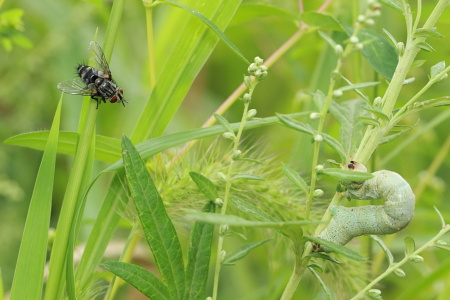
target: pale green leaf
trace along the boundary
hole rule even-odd
[[[329,176],[334,178],[340,181],[362,181],[367,180],[373,178],[373,174],[366,172],[362,172],[344,169],[334,168],[326,168],[321,171],[321,173],[322,173]]]
[[[407,237],[404,239],[405,245],[405,249],[406,255],[409,255],[413,253],[416,249],[415,242],[413,238],[411,237]]]
[[[240,260],[249,254],[251,251],[265,243],[269,241],[271,239],[267,239],[259,242],[249,243],[244,245],[228,253],[225,257],[223,261],[224,266],[225,265],[231,265]]]
[[[231,127],[230,124],[227,119],[226,120],[223,116],[216,114],[214,114],[215,119],[222,125],[227,132],[234,133],[234,132]]]
[[[252,217],[257,220],[259,221],[268,222],[278,222],[276,219],[258,207],[247,201],[233,197],[229,199],[229,204],[242,213],[246,214],[247,216]]]
[[[196,184],[202,193],[211,201],[213,201],[219,197],[217,190],[215,186],[209,179],[202,175],[198,173],[194,172],[190,172],[189,174],[192,179]]]
[[[389,7],[390,7],[395,10],[401,13],[402,11],[402,9],[398,1],[396,0],[378,0],[383,4],[384,4]]]
[[[284,173],[288,179],[303,191],[306,195],[309,194],[309,188],[305,181],[294,169],[287,165],[283,163],[282,164],[282,168]]]
[[[333,16],[322,13],[320,13],[312,11],[308,11],[300,14],[300,19],[308,25],[313,28],[317,28],[323,30],[328,30],[341,31],[343,30],[338,20],[336,20]]]
[[[425,42],[420,42],[416,44],[417,47],[425,51],[430,52],[434,52],[435,50],[431,45]]]
[[[333,299],[333,297],[330,291],[326,285],[314,269],[310,266],[308,266],[309,271],[313,274],[313,276],[317,279],[326,295],[326,299]]]
[[[358,83],[349,85],[339,88],[339,90],[343,91],[354,90],[362,88],[375,86],[379,84],[379,82],[364,82],[362,83]]]
[[[265,179],[259,176],[251,174],[238,174],[234,176],[233,176],[231,180],[244,179],[251,180],[255,180],[264,181]]]
[[[436,28],[427,29],[423,28],[419,28],[415,31],[414,36],[417,37],[434,37],[441,38],[445,36],[443,35],[436,30]]]
[[[346,247],[333,242],[328,241],[320,238],[306,235],[303,237],[310,241],[314,242],[323,246],[333,251],[353,260],[359,261],[363,261],[368,260],[364,257],[363,257],[357,253],[350,249]]]

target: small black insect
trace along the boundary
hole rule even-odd
[[[112,77],[110,69],[104,54],[101,48],[97,43],[92,41],[89,48],[94,52],[96,66],[92,67],[85,65],[79,65],[77,68],[77,74],[80,76],[60,83],[56,86],[62,91],[69,94],[88,96],[97,101],[97,109],[100,102],[102,101],[106,104],[106,99],[112,103],[119,102],[125,106],[126,101],[123,97],[123,91],[115,82]]]

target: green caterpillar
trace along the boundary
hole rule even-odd
[[[409,184],[398,174],[394,172],[385,170],[373,172],[374,178],[361,182],[342,182],[347,187],[346,196],[352,199],[368,200],[385,199],[384,205],[372,205],[357,207],[353,207],[335,206],[330,209],[333,216],[328,225],[317,237],[343,245],[347,244],[350,240],[361,235],[372,234],[378,235],[391,234],[399,231],[407,226],[412,218],[414,213],[415,197]],[[349,169],[361,171],[367,171],[364,165],[352,161],[348,166]],[[315,244],[316,252],[322,251],[329,252],[327,248]]]

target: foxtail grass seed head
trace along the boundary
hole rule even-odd
[[[250,120],[254,118],[255,115],[256,117],[257,111],[256,109],[250,109],[247,114],[246,120]]]
[[[394,270],[394,274],[398,276],[399,277],[405,277],[406,275],[406,274],[402,269],[398,268]]]

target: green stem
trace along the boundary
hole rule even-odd
[[[406,255],[402,260],[395,264],[389,267],[386,271],[381,274],[376,278],[356,295],[350,300],[355,300],[360,299],[376,284],[388,275],[398,269],[403,265],[409,261],[411,257],[418,255],[422,252],[427,248],[433,246],[438,239],[450,230],[450,225],[447,224],[440,230],[438,234],[425,244],[424,245],[408,255]]]
[[[149,62],[150,86],[152,90],[156,84],[156,75],[155,52],[154,46],[153,23],[153,5],[151,5],[145,6],[146,19],[147,31],[148,56]]]

